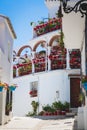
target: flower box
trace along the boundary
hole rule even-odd
[[[54,20],[54,18],[50,20],[49,21],[44,23],[45,22],[39,23],[40,24],[35,27],[34,26],[34,30],[37,35],[38,36],[52,31],[59,29],[61,29],[62,25],[62,19],[56,18]]]
[[[31,90],[29,93],[31,97],[36,97],[37,95],[37,90]]]

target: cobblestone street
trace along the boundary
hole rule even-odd
[[[53,117],[55,118],[49,119],[45,119],[47,118],[43,119],[38,118],[26,117],[14,117],[11,121],[4,125],[0,126],[0,130],[77,130],[77,124],[75,120],[75,118],[71,118],[70,116],[70,118],[60,119]]]

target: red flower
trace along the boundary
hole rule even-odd
[[[34,93],[31,91],[28,93],[31,95]]]

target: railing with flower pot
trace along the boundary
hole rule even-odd
[[[18,75],[21,76],[29,74],[33,73],[32,72],[32,63],[21,63],[23,64],[14,65],[13,68],[13,77],[16,77],[16,72],[18,68]]]
[[[37,53],[35,53],[34,58],[33,60],[28,63],[17,64],[13,66],[13,77],[22,76],[34,73],[47,71],[52,70],[63,69],[67,68],[67,67],[70,63],[70,68],[73,69],[80,69],[81,63],[81,53],[79,49],[67,50],[70,52],[67,52],[66,48],[63,47],[59,45],[55,46],[52,46],[51,49],[49,56],[48,54],[47,56],[45,51]],[[66,59],[70,59],[71,60],[68,60]],[[68,58],[67,57],[68,55]]]
[[[31,97],[36,97],[37,95],[37,90],[33,89],[35,90],[31,90],[29,93]]]
[[[40,24],[34,27],[34,30],[37,35],[37,36],[42,35],[46,33],[60,29],[61,29],[62,25],[62,19],[60,18],[52,18],[54,19],[49,19],[48,22],[44,22],[43,24]]]
[[[35,71],[36,72],[40,72],[45,71],[45,58],[37,58],[33,59],[33,60]]]
[[[67,54],[66,48],[62,48],[58,46],[54,46],[51,50],[51,54],[50,54],[49,58],[51,61],[51,70],[59,69],[63,69],[66,68],[66,52]]]
[[[70,68],[75,69],[80,69],[81,65],[81,53],[79,49],[74,49],[68,53],[70,53]]]

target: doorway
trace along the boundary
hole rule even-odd
[[[79,100],[80,88],[80,80],[82,79],[78,78],[74,77],[76,78],[73,77],[73,79],[71,76],[70,81],[70,104],[71,108],[76,108],[80,106],[81,106],[81,104]]]

